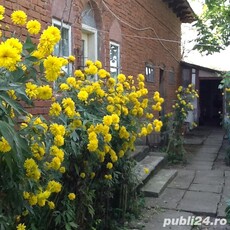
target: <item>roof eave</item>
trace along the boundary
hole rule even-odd
[[[163,2],[167,3],[169,8],[179,17],[182,23],[191,23],[195,21],[196,19],[196,15],[192,8],[191,7],[187,0],[163,0]]]

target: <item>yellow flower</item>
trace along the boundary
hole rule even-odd
[[[54,144],[58,146],[63,146],[64,144],[64,140],[63,136],[59,135],[58,135],[54,137]]]
[[[63,167],[60,167],[59,171],[61,172],[59,173],[63,173],[62,174],[66,172],[66,171],[65,167],[61,166]]]
[[[81,174],[80,172],[80,176],[83,180],[86,176],[86,175],[83,171]]]
[[[29,204],[32,206],[37,204],[37,196],[32,194],[31,194],[28,200]]]
[[[103,117],[103,124],[109,126],[112,124],[113,120],[112,116],[107,115]]]
[[[142,82],[145,81],[145,78],[143,74],[138,74],[138,79],[137,77],[138,81]]]
[[[11,47],[16,49],[18,54],[20,54],[22,52],[22,48],[23,46],[21,42],[16,38],[10,38],[6,40],[5,43],[6,44],[10,45]]]
[[[30,159],[26,159],[26,161],[24,163],[24,167],[26,170],[26,176],[31,178],[35,180],[39,180],[41,175],[41,173],[38,168],[38,166],[35,161],[31,158]]]
[[[106,168],[111,169],[113,168],[113,164],[110,162],[108,162],[106,166]]]
[[[68,61],[74,63],[75,59],[76,58],[72,55],[71,54],[68,58]]]
[[[55,206],[54,202],[50,201],[49,200],[48,205],[50,209],[54,209],[55,207]]]
[[[144,170],[145,174],[149,174],[149,169],[145,167]]]
[[[5,12],[5,7],[1,5],[0,6],[0,15],[3,15]],[[3,19],[3,18],[2,17],[2,19]]]
[[[59,57],[49,55],[44,61],[45,75],[45,79],[46,77],[47,81],[56,81],[59,76],[61,72],[61,69],[63,65],[63,59]]]
[[[52,95],[52,89],[49,85],[45,85],[43,86],[39,86],[37,89],[38,94],[38,98],[42,100],[47,100],[51,99]]]
[[[49,115],[52,116],[59,116],[62,110],[62,109],[59,103],[57,102],[53,102],[55,103],[52,103],[49,111]]]
[[[59,193],[61,191],[62,187],[62,185],[60,183],[53,180],[49,181],[46,189],[52,193]]]
[[[65,127],[64,125],[60,125],[56,123],[52,123],[50,126],[50,130],[51,132],[54,136],[59,135],[64,136],[65,134]]]
[[[106,70],[102,69],[101,68],[98,72],[98,76],[103,79],[104,78],[106,78],[108,74]]]
[[[8,142],[4,137],[1,137],[0,142],[0,152],[4,152],[5,153],[10,151],[11,149],[11,147]]]
[[[23,223],[19,223],[21,224],[18,224],[16,228],[18,229],[16,230],[26,230],[26,225]]]
[[[2,42],[0,45],[0,67],[2,67],[6,68],[11,71],[14,71],[16,68],[16,64],[21,60],[21,56],[18,54],[18,50],[10,45],[6,43]]]
[[[31,34],[35,34],[35,35],[39,33],[41,29],[41,25],[40,22],[39,22],[36,20],[31,20],[29,21],[28,21],[26,26],[29,33]]]
[[[74,193],[69,193],[68,196],[69,200],[75,200],[76,196]]]
[[[127,77],[123,74],[118,74],[117,78],[120,83],[121,83],[125,82],[126,78]]]
[[[104,175],[104,178],[108,180],[112,180],[112,175],[110,174],[106,175],[108,174]]]
[[[78,93],[78,95],[77,96],[79,100],[84,101],[86,101],[88,98],[88,93],[86,91],[82,90]]]
[[[69,97],[67,98],[65,98],[62,100],[62,104],[64,108],[71,107],[69,108],[74,109],[75,108],[75,104],[73,100]]]
[[[97,68],[100,69],[102,68],[102,63],[98,60],[96,61],[94,62],[96,63],[94,63]]]
[[[54,49],[54,45],[61,39],[61,35],[60,31],[57,27],[51,26],[50,26],[45,30],[44,30],[40,38],[40,40],[38,46],[39,55],[38,55],[40,58],[43,57],[50,55],[53,51]]]
[[[19,25],[25,25],[27,20],[27,16],[24,11],[18,10],[19,11],[14,11],[11,15],[11,19],[14,24]]]

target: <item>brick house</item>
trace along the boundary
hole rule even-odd
[[[170,110],[175,90],[180,83],[180,73],[181,50],[180,46],[181,36],[181,23],[191,23],[194,19],[194,14],[190,6],[186,0],[78,0],[1,0],[1,2],[6,8],[6,14],[5,21],[10,23],[10,15],[13,10],[24,10],[27,14],[29,19],[37,19],[41,22],[44,28],[52,24],[62,28],[62,40],[57,48],[62,56],[67,56],[71,53],[77,57],[76,66],[79,67],[83,66],[86,59],[101,60],[105,68],[113,74],[122,73],[135,76],[139,73],[146,74],[146,83],[150,93],[158,89],[162,96],[166,99],[164,105],[164,111]],[[36,110],[31,113],[47,113],[43,103],[38,102]]]

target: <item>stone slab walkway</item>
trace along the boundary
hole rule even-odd
[[[136,221],[131,229],[155,230],[166,229],[184,229],[182,230],[192,229],[199,230],[204,229],[211,230],[218,229],[222,230],[226,229],[230,229],[230,226],[226,225],[215,224],[216,218],[225,218],[225,211],[227,199],[230,199],[230,167],[226,165],[224,161],[226,149],[228,144],[226,140],[224,140],[224,130],[220,128],[203,127],[200,133],[196,129],[194,136],[194,143],[192,140],[192,136],[189,137],[189,146],[188,163],[184,166],[171,165],[171,168],[177,169],[178,173],[174,180],[169,184],[159,198],[147,197],[145,199],[145,210],[143,210],[143,215],[141,219]],[[201,216],[202,220],[209,220],[210,224],[206,225],[192,226],[193,224],[180,226],[171,224],[164,226],[166,218],[181,218],[182,215],[185,218],[189,218],[197,216]]]

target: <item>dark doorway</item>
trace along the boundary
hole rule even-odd
[[[200,125],[204,125],[219,126],[221,125],[221,116],[223,108],[223,98],[221,90],[217,88],[219,85],[221,80],[213,80],[207,79],[209,80],[200,80],[199,91],[199,98],[200,114],[199,121]]]

